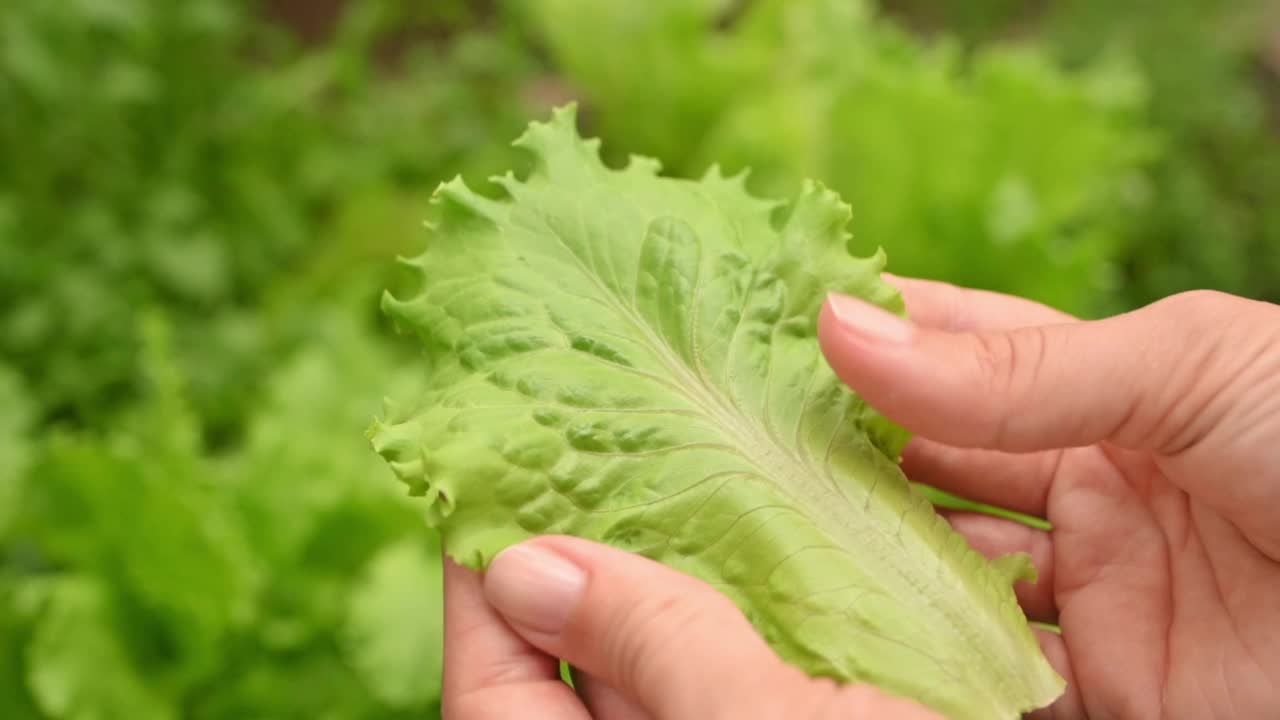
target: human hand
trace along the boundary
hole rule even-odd
[[[729,599],[702,582],[642,557],[579,539],[542,536],[500,553],[483,576],[445,560],[445,663],[443,713],[446,720],[587,720],[713,720],[724,718],[942,720],[916,704],[887,695],[869,686],[841,685],[811,678],[777,658]],[[575,690],[560,680],[558,657],[575,666]]]
[[[836,301],[824,311],[820,330],[827,356],[839,374],[886,414],[922,435],[906,451],[905,468],[913,478],[981,500],[1048,517],[1055,525],[1052,534],[986,516],[951,514],[953,524],[988,555],[1027,550],[1039,568],[1041,583],[1016,589],[1030,618],[1061,623],[1064,635],[1041,633],[1046,652],[1070,683],[1067,695],[1039,717],[1268,717],[1275,711],[1280,673],[1279,452],[1280,312],[1273,306],[1203,292],[1180,296],[1135,313],[1096,323],[1082,323],[1031,302],[931,283],[898,279],[918,328],[861,303]],[[637,557],[578,540],[553,538],[534,540],[496,559],[486,579],[450,564],[446,570],[446,717],[468,719],[510,715],[558,718],[809,717],[870,715],[879,718],[932,717],[927,711],[864,687],[843,687],[809,679],[778,662],[728,601],[699,582]],[[588,577],[577,600],[560,600],[535,584],[547,550]],[[558,680],[556,656],[580,666],[579,697]],[[565,623],[556,631],[538,627],[547,613]]]
[[[904,469],[910,478],[969,498],[1048,518],[1054,529],[1047,533],[991,516],[950,513],[952,524],[988,556],[1025,550],[1034,560],[1041,581],[1014,588],[1029,618],[1059,624],[1063,634],[1039,633],[1047,655],[1068,681],[1068,694],[1033,718],[1280,718],[1280,307],[1214,293],[1186,293],[1111,319],[1084,323],[1029,301],[929,282],[892,278],[905,297],[912,324],[857,300],[833,297],[824,308],[819,327],[824,352],[836,372],[875,408],[919,435],[904,452]]]

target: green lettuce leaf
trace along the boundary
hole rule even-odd
[[[823,360],[815,336],[815,319],[827,291],[843,291],[901,312],[902,300],[879,276],[885,257],[853,258],[847,250],[850,209],[833,193],[812,182],[787,206],[749,197],[741,177],[726,178],[714,169],[699,182],[658,177],[656,161],[634,157],[624,170],[608,169],[598,158],[598,141],[579,139],[570,107],[516,141],[536,157],[529,179],[499,178],[510,200],[486,200],[457,179],[438,189],[432,239],[424,255],[405,263],[421,276],[422,290],[410,299],[385,298],[384,307],[401,328],[417,334],[424,348],[429,389],[413,402],[391,402],[370,430],[371,442],[415,495],[421,495],[453,558],[478,569],[511,544],[542,533],[566,533],[632,550],[708,581],[731,597],[782,657],[814,674],[870,683],[923,702],[959,720],[1009,718],[1055,699],[1064,685],[1045,660],[1015,600],[1010,582],[1030,575],[1025,556],[989,563],[967,545],[909,484],[895,462],[906,437],[842,385]]]

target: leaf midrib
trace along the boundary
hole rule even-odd
[[[546,229],[573,261],[580,273],[593,285],[602,301],[631,327],[644,346],[675,382],[669,386],[681,393],[713,423],[713,427],[726,434],[741,451],[740,455],[757,468],[762,477],[775,480],[774,485],[795,502],[814,511],[820,511],[831,504],[822,502],[826,495],[819,488],[801,503],[794,490],[813,486],[807,477],[827,477],[832,486],[826,491],[845,498],[838,485],[825,471],[807,462],[795,451],[767,432],[761,432],[758,423],[734,400],[715,388],[677,355],[669,343],[662,339],[631,303],[603,283],[601,277],[589,267],[556,230],[548,225]],[[697,336],[699,305],[692,306],[692,334]],[[701,263],[692,296],[696,298],[703,281],[703,268]],[[845,526],[833,516],[828,516],[829,532]],[[739,312],[738,323],[729,342],[730,349],[746,313]],[[775,450],[760,457],[759,448]],[[776,482],[785,478],[791,483]],[[730,366],[726,357],[726,373]]]
[[[634,306],[605,285],[597,273],[593,272],[553,228],[548,225],[547,230],[573,261],[583,276],[594,286],[606,305],[635,330],[644,347],[675,380],[674,387],[680,391],[743,451],[738,453],[757,468],[761,477],[773,481],[773,485],[794,503],[807,509],[810,517],[819,522],[831,537],[844,537],[849,530],[849,518],[831,512],[839,504],[822,501],[829,499],[831,493],[844,500],[848,498],[834,479],[825,471],[815,467],[771,435],[759,432],[759,425],[731,398],[727,398],[678,356],[668,342],[660,337]],[[830,488],[818,488],[807,477],[826,477],[831,484]],[[695,335],[699,326],[697,315],[702,309],[696,304],[693,308],[692,329]],[[760,457],[756,448],[768,448],[782,451]],[[953,612],[939,607],[931,600],[928,604],[937,607],[943,617],[951,617]],[[696,287],[702,284],[704,273],[700,263]],[[734,332],[735,337],[745,314],[741,311]],[[1004,705],[1004,698],[987,696],[998,705]],[[726,372],[730,366],[726,357]],[[874,487],[868,491],[868,500]]]

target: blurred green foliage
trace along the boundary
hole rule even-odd
[[[6,3],[0,10],[0,141],[6,161],[0,165],[0,349],[27,375],[47,415],[90,425],[105,422],[136,390],[138,309],[161,304],[172,317],[196,405],[212,432],[234,431],[257,388],[243,379],[260,377],[278,351],[291,345],[288,328],[273,327],[257,312],[317,250],[328,221],[348,197],[389,184],[422,188],[447,169],[497,171],[508,163],[505,138],[517,132],[532,109],[520,102],[525,56],[518,45],[491,34],[463,36],[444,48],[423,45],[399,60],[397,83],[378,83],[374,47],[392,31],[416,26],[404,3],[376,2],[354,5],[326,47],[307,53],[280,29],[258,21],[249,3],[210,0],[176,3],[157,0]]]
[[[1121,309],[1197,285],[1280,300],[1280,142],[1274,96],[1278,71],[1262,52],[1277,27],[1261,2],[1059,0],[1053,3],[794,0],[653,0],[649,2],[404,0],[333,3],[345,11],[315,18],[322,3],[238,0],[12,0],[0,6],[0,718],[70,719],[225,718],[412,718],[439,712],[439,544],[360,435],[390,382],[403,397],[419,381],[410,354],[387,333],[375,310],[380,289],[401,282],[389,259],[418,250],[427,197],[435,184],[460,172],[473,181],[520,164],[508,141],[552,104],[579,98],[585,123],[614,150],[658,156],[672,174],[753,168],[752,184],[766,194],[790,194],[809,175],[837,189],[854,205],[854,251],[885,246],[893,270],[1026,294],[1087,315]]]
[[[1138,0],[1119,4],[1102,0],[1064,0],[1035,4],[990,0],[938,3],[931,0],[882,0],[883,5],[918,26],[958,30],[969,47],[979,48],[995,40],[1013,38],[1060,59],[1067,66],[1079,66],[1106,52],[1130,57],[1145,77],[1149,97],[1143,119],[1163,150],[1148,171],[1151,202],[1132,219],[1134,245],[1118,258],[1124,271],[1117,292],[1122,306],[1135,306],[1187,289],[1207,287],[1280,302],[1280,167],[1280,9],[1274,0]]]
[[[249,1],[80,0],[0,4],[0,406],[0,718],[396,718],[432,715],[439,695],[439,547],[361,436],[389,380],[409,366],[377,322],[376,301],[394,254],[413,250],[430,186],[458,171],[494,173],[512,163],[508,141],[542,105],[524,93],[535,64],[520,40],[497,19],[469,31],[457,25],[478,20],[461,4],[423,9],[410,2],[363,2],[341,16],[328,38],[309,46]],[[385,53],[403,32],[430,39]]]
[[[198,419],[187,404],[168,326],[152,315],[143,324],[146,395],[108,431],[91,434],[52,433],[43,443],[17,496],[0,587],[14,590],[0,614],[30,633],[3,636],[20,670],[2,678],[0,699],[39,707],[43,716],[63,718],[270,717],[405,718],[433,707],[439,688],[432,672],[440,641],[438,544],[391,482],[380,482],[382,469],[358,431],[376,409],[370,401],[389,381],[411,392],[416,380],[349,311],[320,309],[311,317],[315,343],[282,358],[263,383],[263,401],[237,451],[212,458],[200,451]]]
[[[1026,295],[1079,313],[1111,309],[1118,259],[1125,253],[1131,232],[1123,219],[1148,200],[1141,172],[1154,147],[1139,121],[1144,99],[1142,79],[1121,63],[1098,63],[1084,72],[1067,75],[1036,52],[996,49],[965,58],[950,44],[928,47],[874,17],[864,5],[846,0],[762,0],[724,23],[724,3],[657,2],[621,11],[590,0],[555,0],[530,6],[554,53],[596,110],[599,130],[617,146],[658,155],[677,174],[699,173],[715,161],[732,171],[750,167],[755,188],[770,195],[786,195],[806,177],[820,178],[854,206],[854,251],[864,255],[884,245],[893,271]],[[608,47],[641,47],[639,59],[618,52],[599,62]]]

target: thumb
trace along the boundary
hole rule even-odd
[[[1249,365],[1274,344],[1273,334],[1259,329],[1279,327],[1274,306],[1216,293],[1200,291],[1178,295],[1133,312],[1100,321],[1054,324],[994,332],[949,332],[919,327],[857,299],[832,294],[820,315],[819,334],[824,353],[835,372],[873,407],[915,433],[952,445],[1020,452],[1087,445],[1106,440],[1121,447],[1175,455],[1198,444],[1224,417],[1234,400],[1232,388],[1251,371]]]
[[[808,718],[845,716],[911,720],[936,720],[936,716],[913,703],[889,696],[867,686],[839,687],[829,682],[816,681],[780,661],[728,598],[697,580],[642,557],[583,540],[566,537],[543,537],[509,548],[495,558],[485,576],[485,597],[517,633],[546,653],[565,660],[639,704],[657,720],[693,718],[782,717]]]

